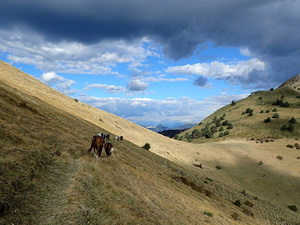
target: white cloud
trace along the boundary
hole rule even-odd
[[[51,86],[61,92],[65,94],[74,94],[80,91],[76,90],[72,89],[72,85],[76,84],[76,82],[72,80],[65,79],[65,78],[59,75],[58,75],[54,72],[49,72],[47,73],[43,73],[41,76],[41,80],[48,85]]]
[[[79,97],[79,100],[88,104],[119,116],[139,124],[149,124],[154,122],[158,123],[164,121],[168,121],[172,120],[173,122],[199,122],[206,117],[218,109],[227,104],[231,103],[232,100],[237,100],[245,96],[237,96],[226,94],[224,93],[222,97],[216,96],[200,101],[188,97],[176,98],[168,98],[161,100],[155,100],[148,98],[134,98],[130,99],[126,98],[104,98],[92,97],[83,95]]]
[[[125,88],[120,86],[109,85],[105,84],[92,84],[90,85],[86,85],[86,88],[84,89],[96,88],[100,89],[104,89],[107,91],[105,92],[111,93],[116,93],[114,94],[118,93],[125,92],[129,91]]]
[[[136,78],[132,79],[131,79],[127,85],[127,88],[131,91],[144,91],[148,88],[149,84],[142,81]]]
[[[170,82],[177,82],[188,81],[188,79],[186,78],[165,78],[165,75],[161,75],[157,77],[151,76],[144,78],[144,81],[149,82],[163,82],[161,81]]]
[[[226,64],[222,62],[216,61],[209,63],[199,63],[191,65],[189,64],[182,66],[167,67],[166,71],[168,73],[176,74],[191,75],[200,75],[209,78],[218,78],[222,79],[240,77],[247,77],[251,72],[255,70],[260,71],[264,71],[266,66],[265,63],[255,58],[245,61],[240,61],[233,63],[228,63]]]
[[[21,63],[30,64],[35,66],[43,71],[53,71],[57,73],[68,73],[123,76],[118,72],[114,70],[115,66],[120,63],[132,64],[133,66],[140,65],[148,56],[152,56],[158,54],[152,51],[151,51],[144,46],[144,42],[148,40],[142,38],[133,42],[127,42],[123,40],[115,40],[103,41],[90,45],[74,42],[62,42],[54,43],[46,41],[40,36],[32,32],[25,31],[21,29],[15,29],[10,31],[0,30],[0,51],[8,53],[7,58],[14,63]]]

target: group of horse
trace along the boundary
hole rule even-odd
[[[110,141],[110,135],[108,134],[98,133],[97,135],[93,136],[91,145],[88,151],[89,153],[93,148],[94,150],[94,156],[97,158],[101,157],[101,155],[103,146],[107,157],[109,157],[113,151],[113,147],[112,143],[108,142]],[[116,136],[116,141],[123,140],[123,136]],[[107,143],[105,142],[108,141]]]

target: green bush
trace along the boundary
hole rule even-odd
[[[229,124],[228,120],[225,120],[222,124],[222,126],[228,126]]]
[[[270,123],[271,122],[271,118],[269,117],[263,121],[266,123]]]
[[[293,116],[290,121],[289,119],[289,123],[293,123],[292,124],[296,123],[296,120]]]
[[[289,124],[287,128],[288,131],[293,131],[294,130],[294,126],[291,124]]]
[[[264,110],[261,110],[260,113],[264,113]]]
[[[149,143],[147,143],[141,148],[145,148],[143,149],[149,150],[151,147]]]
[[[229,135],[229,131],[228,130],[224,132],[225,137],[227,135]]]
[[[233,127],[232,123],[229,123],[227,129],[233,129]]]
[[[276,113],[271,117],[274,118],[279,118],[279,115],[280,114]]]
[[[245,112],[245,113],[249,113],[252,112],[253,114],[253,109],[249,108],[247,108]]]

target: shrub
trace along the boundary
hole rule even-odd
[[[77,102],[79,101],[77,99],[73,99]]]
[[[279,106],[284,107],[289,107],[290,106],[288,102],[286,102],[281,105]]]
[[[287,147],[290,148],[294,148],[294,145],[288,144]]]
[[[229,123],[227,129],[233,129],[233,127],[232,123]]]
[[[204,211],[204,214],[210,217],[213,217],[214,215],[212,212]]]
[[[225,120],[222,124],[222,126],[225,126],[229,125],[229,124],[228,120]]]
[[[247,115],[249,116],[253,116],[253,111],[252,111]]]
[[[296,143],[294,144],[295,148],[299,150],[300,148],[300,147],[299,143]]]
[[[245,112],[245,113],[249,113],[252,112],[253,114],[253,109],[249,108],[247,108]]]
[[[224,128],[222,126],[219,130],[220,132],[224,131]]]
[[[259,99],[260,100],[263,98],[260,96]]]
[[[213,136],[213,132],[211,130],[207,130],[205,133],[205,137],[208,138],[212,138]]]
[[[266,113],[269,113],[270,111],[271,110],[266,110]]]
[[[294,126],[291,124],[289,124],[287,128],[288,131],[293,131],[294,130]]]
[[[145,148],[143,149],[149,150],[151,147],[149,143],[147,143],[141,148]]]
[[[276,113],[271,117],[274,118],[279,118],[279,115],[280,114]]]
[[[223,168],[220,166],[216,166],[216,169],[221,170]]]
[[[225,134],[221,133],[220,132],[219,137],[223,137],[224,135]]]
[[[236,104],[232,99],[231,106],[234,106]]]
[[[242,205],[241,201],[239,200],[235,200],[237,201],[233,202],[233,204],[239,207]]]
[[[275,108],[271,111],[273,112],[277,112],[278,111],[277,108]]]
[[[276,158],[280,160],[284,159],[283,158],[282,156],[277,156]]]
[[[229,135],[229,131],[225,131],[224,133],[225,137],[227,135]]]
[[[264,110],[261,110],[260,113],[264,113]]]
[[[281,128],[282,131],[286,131],[287,130],[287,126],[285,125],[284,124]]]
[[[269,117],[263,121],[266,123],[270,123],[271,122],[271,118]]]
[[[289,209],[295,212],[299,211],[298,210],[298,209],[295,205],[292,205],[288,206]]]
[[[296,120],[293,116],[290,121],[289,119],[289,123],[293,123],[292,124],[296,123]]]
[[[218,132],[217,131],[217,127],[216,126],[212,126],[210,129],[212,133]]]

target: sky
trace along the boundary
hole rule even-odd
[[[300,73],[300,0],[294,0],[119,0],[25,0],[0,0],[0,59],[16,67],[38,79],[53,88],[73,98],[141,125],[154,125],[163,124],[170,127],[185,123],[197,123],[221,107],[246,97],[253,91],[275,88],[288,79]]]

